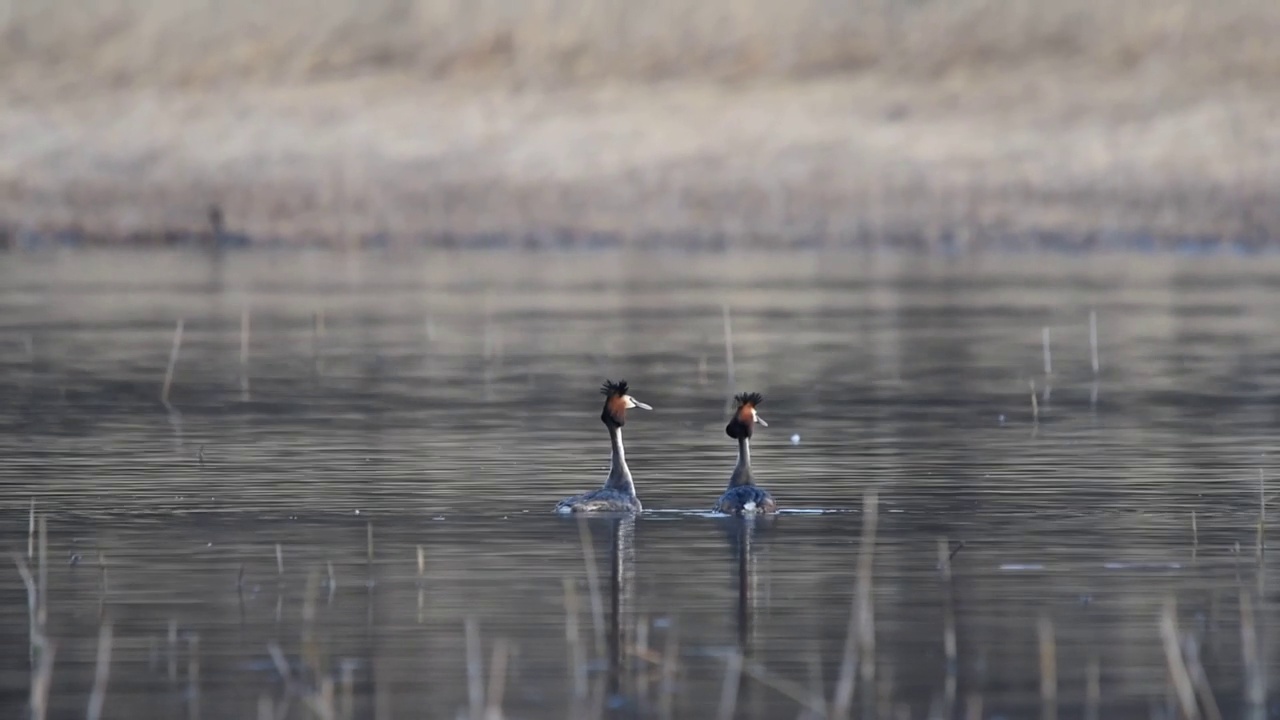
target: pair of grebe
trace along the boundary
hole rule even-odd
[[[608,427],[612,446],[610,471],[602,488],[562,500],[556,507],[557,512],[640,512],[642,508],[630,471],[626,463],[621,431],[626,422],[626,411],[635,407],[652,411],[652,407],[633,398],[625,381],[614,383],[607,380],[600,391],[606,397],[600,420]],[[755,423],[768,426],[755,409],[764,400],[758,392],[735,395],[736,407],[726,427],[726,434],[738,441],[738,459],[725,491],[714,506],[713,511],[733,515],[773,513],[777,504],[768,492],[754,484],[750,462],[750,441]]]

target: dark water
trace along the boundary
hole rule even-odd
[[[716,716],[735,648],[748,652],[735,713],[746,718],[798,717],[836,688],[862,549],[864,492],[878,493],[874,577],[875,687],[857,689],[863,717],[1041,717],[1041,627],[1051,630],[1059,717],[1085,717],[1089,667],[1098,667],[1101,717],[1174,717],[1176,704],[1159,624],[1165,601],[1176,599],[1178,629],[1197,644],[1206,679],[1225,717],[1245,716],[1248,683],[1241,636],[1259,644],[1264,674],[1275,672],[1273,554],[1256,561],[1260,479],[1275,474],[1272,452],[1280,386],[1280,259],[1018,256],[967,261],[850,254],[712,256],[611,252],[568,255],[252,253],[215,260],[199,254],[11,254],[0,257],[0,541],[26,560],[31,502],[48,525],[47,633],[56,644],[49,717],[82,717],[90,696],[101,620],[110,619],[114,633],[104,718],[324,717],[322,692],[307,666],[332,677],[336,717],[460,717],[469,705],[467,619],[482,680],[505,658],[501,702],[510,718]],[[625,378],[654,412],[633,411],[626,433],[629,459],[648,513],[631,523],[599,518],[585,525],[549,513],[558,498],[598,486],[609,460],[596,389],[604,378]],[[749,389],[765,393],[753,459],[759,479],[793,513],[749,527],[705,514],[727,480],[735,450],[723,431],[728,394]],[[0,578],[4,655],[0,657],[0,701],[20,717],[30,688],[27,593],[14,563]],[[159,401],[178,318],[185,322],[167,409]],[[949,596],[958,640],[952,692],[943,642]],[[1089,312],[1096,311],[1100,372],[1091,369]],[[950,584],[939,570],[939,540],[955,551]],[[567,641],[566,580],[581,642]],[[733,383],[727,383],[725,304],[732,333]],[[274,645],[296,678],[286,684],[269,655]],[[1046,377],[1041,328],[1049,326],[1052,372]],[[1241,598],[1254,606],[1253,624],[1241,633]],[[588,701],[575,700],[577,671],[584,667]],[[249,345],[242,365],[242,320],[247,313]]]

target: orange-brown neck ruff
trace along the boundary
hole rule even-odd
[[[611,422],[619,426],[625,425],[626,417],[626,401],[622,395],[612,395],[606,399],[602,416],[605,422]]]

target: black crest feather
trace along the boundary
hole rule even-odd
[[[761,404],[763,400],[763,396],[757,392],[748,392],[735,395],[734,399],[739,406],[750,404],[754,406],[757,406]]]
[[[616,383],[610,380],[606,379],[600,390],[601,394],[607,397],[618,396],[622,396],[628,394],[628,384],[625,380],[621,380]]]

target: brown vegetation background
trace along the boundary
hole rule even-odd
[[[73,228],[108,240],[203,229],[212,203],[223,207],[229,226],[253,237],[342,244],[377,235],[399,240],[494,233],[553,239],[608,232],[630,242],[659,234],[762,241],[908,238],[972,242],[1007,234],[1047,232],[1081,240],[1130,233],[1263,240],[1279,226],[1280,4],[1263,0],[706,0],[699,2],[456,0],[5,0],[0,3],[0,223],[9,234]]]

